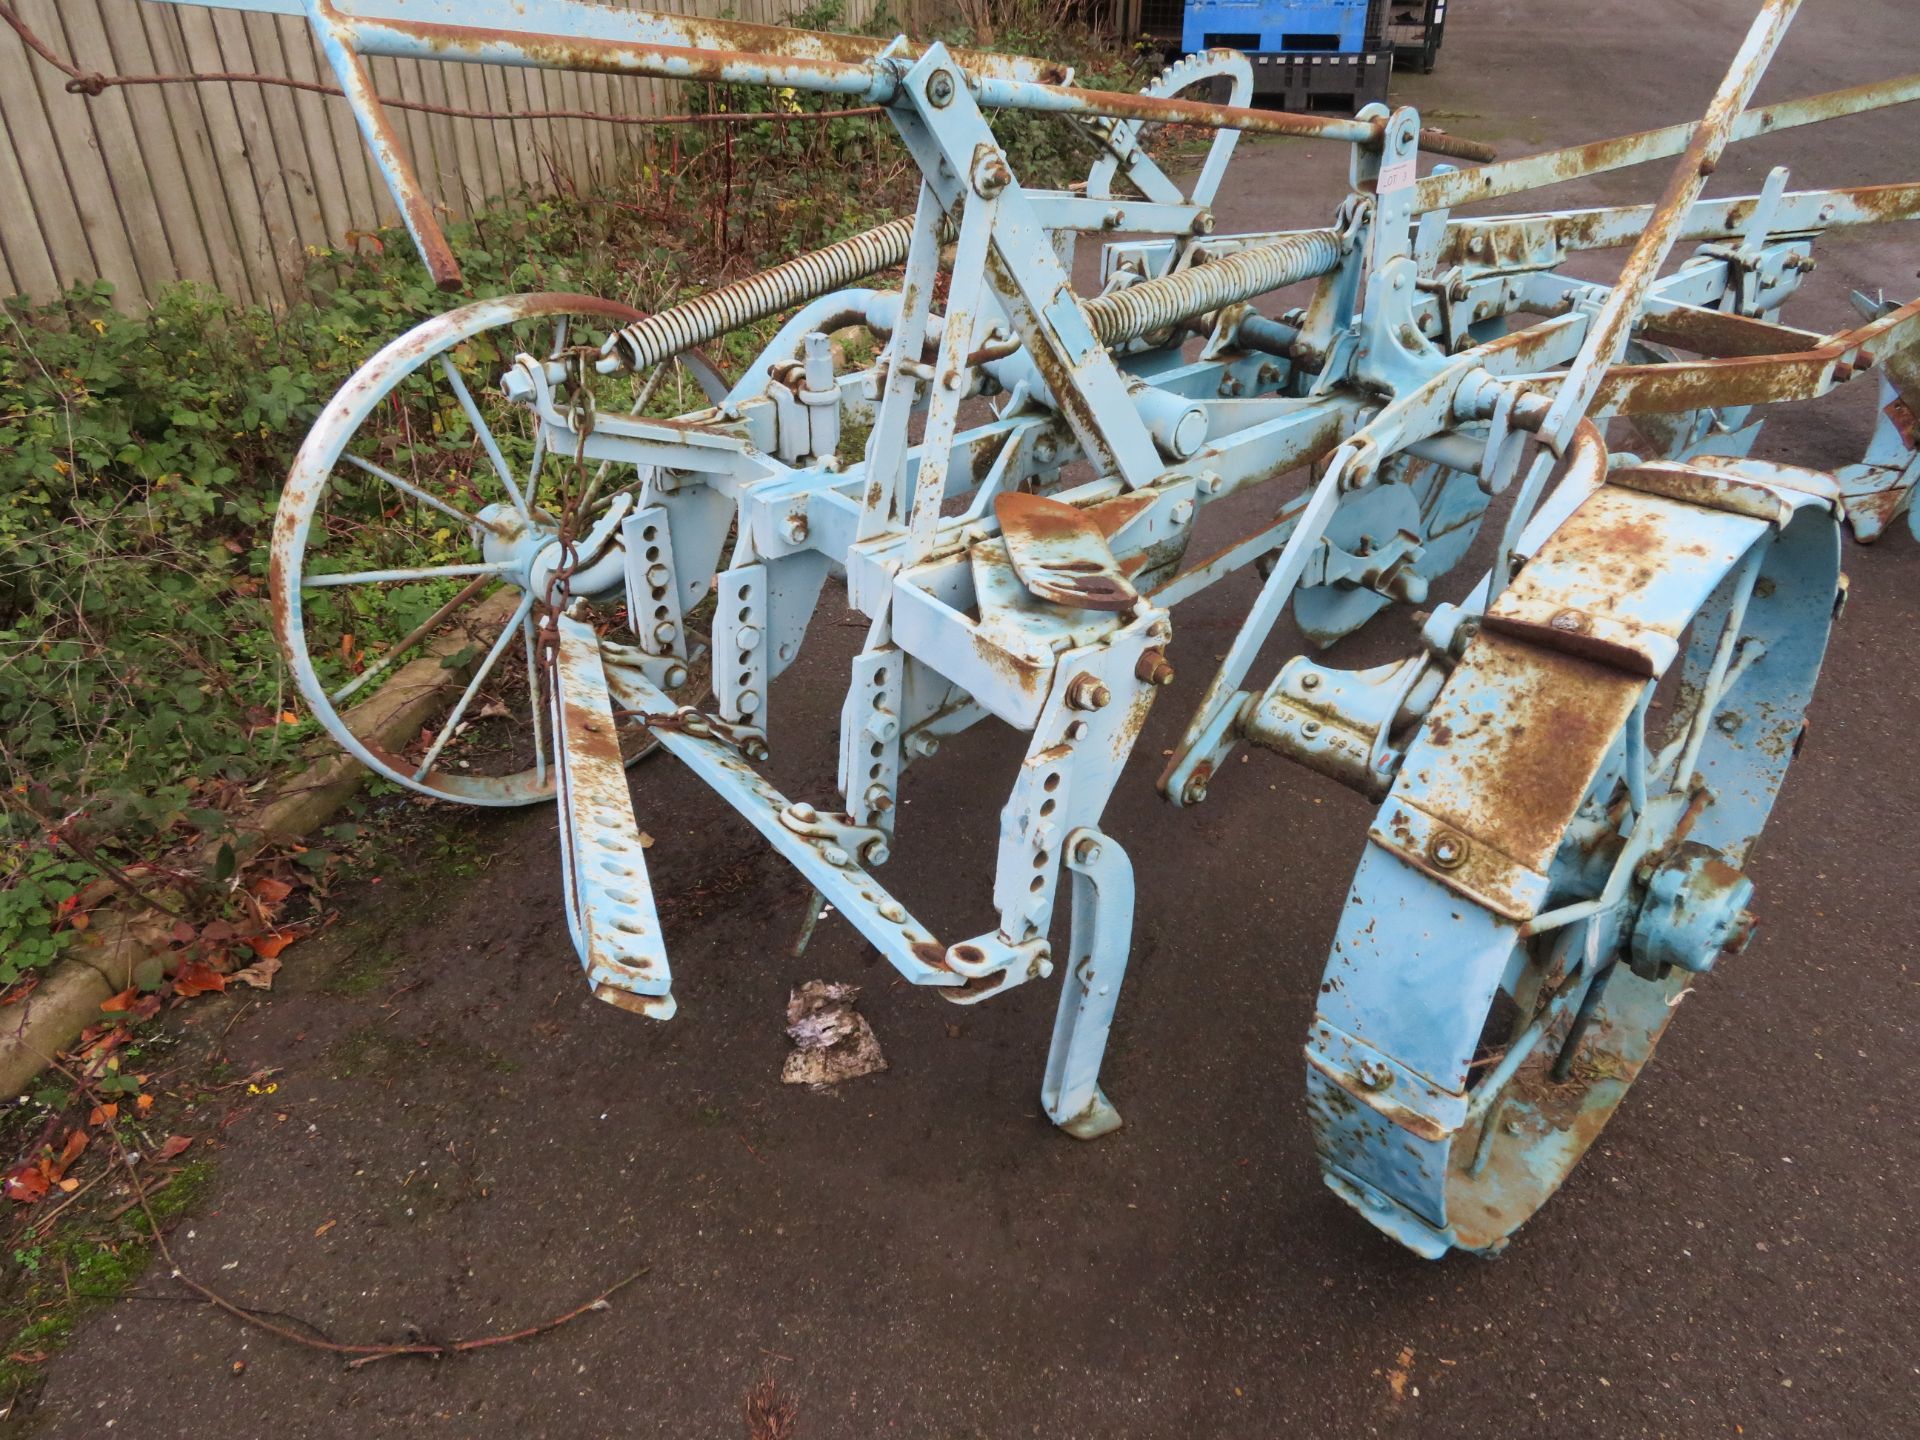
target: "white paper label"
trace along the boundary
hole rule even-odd
[[[1416,158],[1410,155],[1383,165],[1379,171],[1376,187],[1376,195],[1386,195],[1412,186],[1416,178]]]

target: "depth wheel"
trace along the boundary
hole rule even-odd
[[[1755,462],[1699,462],[1622,472],[1580,506],[1492,607],[1426,719],[1373,826],[1324,977],[1308,1049],[1309,1108],[1326,1183],[1377,1226],[1419,1253],[1497,1252],[1569,1175],[1647,1063],[1685,988],[1752,932],[1745,868],[1790,764],[1826,645],[1839,587],[1839,537],[1830,478]]]
[[[557,539],[562,498],[582,477],[575,456],[549,454],[532,413],[507,401],[497,385],[517,354],[550,360],[597,355],[605,337],[642,314],[620,303],[582,295],[542,293],[482,300],[426,322],[381,349],[330,401],[299,451],[275,516],[271,579],[276,632],[309,711],[343,747],[386,778],[431,797],[489,806],[525,805],[552,796],[554,780],[535,634],[547,599],[526,589],[533,560]],[[600,376],[589,362],[570,366],[572,393],[585,384],[601,412],[677,413],[701,409],[725,396],[726,383],[710,362],[694,351],[640,375]],[[401,706],[418,710],[419,730],[395,750],[364,740],[342,717],[346,707],[362,705],[391,717]],[[588,466],[597,484],[596,513],[641,481],[637,471]],[[603,605],[592,617],[601,633],[631,642],[620,608]],[[446,670],[467,680],[446,703],[418,703]],[[642,726],[622,742],[631,760],[648,743]]]

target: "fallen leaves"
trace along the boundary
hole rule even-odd
[[[190,1147],[194,1142],[192,1137],[171,1133],[157,1150],[154,1157],[156,1161],[163,1162],[174,1158]]]
[[[227,977],[206,961],[197,959],[185,962],[174,974],[172,984],[174,993],[183,998],[190,998],[210,992],[221,992],[225,990]]]
[[[786,1057],[781,1078],[787,1084],[829,1085],[888,1068],[869,1022],[854,1008],[860,991],[857,985],[814,980],[792,990],[787,1013],[787,1033],[796,1048]]]
[[[282,962],[275,958],[268,956],[233,973],[231,979],[251,987],[264,990],[271,990],[274,976],[281,968]]]
[[[68,1193],[78,1187],[78,1181],[66,1179],[66,1172],[87,1147],[88,1137],[84,1129],[73,1128],[59,1151],[55,1152],[51,1145],[43,1146],[38,1153],[7,1172],[0,1187],[7,1198],[19,1203],[35,1203],[55,1189]]]

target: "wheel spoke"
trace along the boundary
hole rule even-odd
[[[522,597],[513,615],[504,626],[475,672],[413,776],[416,782],[421,781],[432,768],[444,747],[458,727],[474,697],[531,610],[534,598],[529,594]]]
[[[486,424],[465,382],[447,354],[439,356],[443,372],[515,507],[522,517],[531,523],[531,517],[526,500],[514,479],[492,431]]]
[[[406,582],[474,576],[495,576],[507,574],[517,568],[513,561],[495,561],[433,567],[419,567],[313,575],[303,575],[300,584],[303,589],[377,583]]]
[[[463,524],[493,531],[495,526],[435,496],[377,465],[358,456],[348,454],[341,457],[345,461],[424,504]]]
[[[1708,675],[1703,680],[1679,764],[1674,773],[1673,790],[1685,790],[1691,787],[1699,756],[1720,701],[1731,687],[1734,677],[1729,671],[1741,648],[1740,639],[1747,610],[1767,547],[1756,545],[1743,561]]]
[[[529,696],[529,709],[532,723],[535,758],[536,785],[545,785],[547,770],[547,758],[544,736],[543,698],[541,692],[540,676],[536,658],[536,643],[533,622],[529,613],[522,616],[520,623],[524,638]]]
[[[391,665],[401,656],[444,623],[457,609],[482,592],[494,577],[484,575],[475,577],[468,585],[366,669],[328,697],[330,702],[337,705],[360,689]]]

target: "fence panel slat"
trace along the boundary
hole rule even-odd
[[[49,300],[71,283],[106,278],[124,305],[134,305],[180,278],[211,284],[241,300],[285,302],[298,296],[307,246],[343,246],[349,232],[391,226],[398,216],[344,101],[316,93],[243,81],[111,88],[93,98],[67,94],[65,77],[33,55],[10,28],[0,26],[0,291]],[[442,217],[453,220],[505,193],[603,182],[653,145],[652,132],[590,118],[607,114],[675,113],[707,103],[706,91],[637,77],[383,59],[369,64],[377,90],[385,96],[509,116],[485,121],[396,109],[389,114]],[[22,20],[55,51],[104,74],[223,72],[270,75],[331,86],[333,77],[302,18],[131,0],[13,0]],[[778,20],[799,8],[797,0],[603,0],[620,8]],[[848,0],[843,25],[858,28],[874,11],[874,0]],[[530,119],[539,110],[582,111],[587,118]]]

